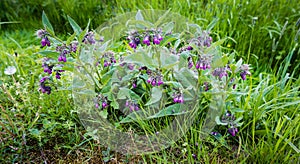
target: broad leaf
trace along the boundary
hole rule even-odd
[[[45,28],[49,33],[54,35],[54,30],[51,24],[44,11],[43,10],[42,17],[42,22]]]
[[[147,104],[145,104],[146,106],[156,103],[161,99],[162,95],[162,91],[161,89],[157,87],[153,87],[151,91],[151,97]]]
[[[73,29],[73,31],[77,34],[75,35],[79,35],[81,32],[82,31],[79,25],[69,16],[67,16],[68,18],[68,20]]]

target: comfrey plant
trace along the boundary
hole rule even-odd
[[[162,22],[153,24],[143,19],[139,11],[136,16],[136,21],[127,21],[125,30],[119,30],[120,34],[113,39],[102,37],[96,32],[88,31],[88,26],[84,31],[68,16],[69,21],[74,31],[67,41],[62,41],[57,38],[49,21],[43,12],[43,19],[44,29],[38,31],[37,35],[41,40],[41,45],[45,50],[40,53],[46,57],[41,61],[44,74],[40,81],[40,89],[42,93],[50,94],[55,83],[63,78],[65,72],[69,71],[72,64],[78,62],[92,65],[91,70],[87,70],[84,64],[75,67],[84,69],[85,73],[89,74],[95,84],[94,106],[103,117],[118,122],[117,126],[136,121],[136,115],[146,120],[179,115],[189,112],[201,114],[200,107],[204,107],[206,103],[210,103],[209,107],[222,112],[224,116],[212,116],[218,125],[223,125],[232,136],[237,136],[241,118],[236,116],[237,106],[231,102],[230,95],[240,88],[239,83],[247,79],[247,76],[251,75],[249,65],[243,64],[242,60],[236,61],[233,54],[223,54],[221,45],[225,39],[214,42],[210,30],[204,30],[196,24],[183,23],[184,27],[178,27],[172,22]],[[198,104],[190,109],[181,108],[182,104]],[[115,117],[120,112],[128,114]],[[235,98],[240,98],[240,94]],[[218,133],[213,131],[213,135]]]

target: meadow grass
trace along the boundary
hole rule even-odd
[[[227,1],[219,0],[207,2],[189,1],[152,1],[148,3],[139,1],[115,1],[102,4],[102,7],[113,3],[112,10],[106,11],[104,16],[83,14],[77,12],[80,5],[87,6],[84,11],[90,14],[91,7],[100,6],[97,2],[91,1],[81,3],[69,0],[64,5],[63,1],[56,1],[58,7],[48,1],[34,2],[27,2],[22,4],[33,5],[37,8],[49,7],[47,13],[50,20],[57,23],[54,29],[64,29],[60,32],[68,31],[72,28],[66,26],[65,18],[68,13],[84,27],[89,17],[94,19],[93,25],[96,27],[109,17],[129,11],[135,11],[139,9],[167,9],[171,7],[171,11],[178,12],[206,28],[213,19],[218,20],[213,30],[214,38],[217,39],[227,37],[231,38],[223,46],[226,51],[235,52],[238,56],[251,63],[253,67],[251,78],[243,83],[246,98],[236,101],[244,112],[239,114],[243,116],[243,124],[237,137],[226,135],[219,138],[209,136],[205,138],[201,138],[201,125],[203,118],[193,125],[186,134],[169,148],[153,154],[136,156],[125,156],[109,150],[105,147],[99,146],[102,141],[94,140],[87,134],[74,109],[70,91],[65,90],[57,91],[50,95],[41,95],[38,91],[38,76],[42,72],[40,56],[37,52],[40,50],[39,41],[34,35],[35,29],[41,27],[40,18],[41,13],[28,8],[18,11],[24,14],[38,13],[37,17],[30,20],[21,17],[21,22],[28,21],[26,30],[16,30],[15,28],[23,27],[16,24],[11,25],[5,24],[1,26],[11,26],[10,30],[1,32],[0,47],[0,86],[0,105],[1,110],[0,119],[0,163],[30,162],[49,162],[98,163],[106,161],[153,163],[172,163],[176,162],[195,163],[300,163],[300,96],[299,59],[300,53],[299,42],[296,38],[298,27],[296,23],[300,16],[300,5],[298,1]],[[3,70],[9,65],[15,65],[18,69],[16,74],[12,76],[4,75]],[[18,21],[12,16],[18,14],[9,7],[10,12],[6,13],[10,19],[4,21]]]

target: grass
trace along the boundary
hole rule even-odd
[[[193,163],[300,163],[300,102],[299,57],[300,53],[299,42],[295,37],[299,27],[296,23],[300,16],[300,5],[298,1],[270,1],[266,2],[252,1],[229,1],[217,0],[208,2],[184,1],[151,1],[151,3],[136,1],[116,1],[99,4],[93,1],[81,4],[77,1],[68,1],[71,5],[64,5],[61,0],[53,4],[49,1],[41,2],[24,2],[17,5],[21,6],[15,11],[8,7],[5,19],[1,18],[1,21],[28,21],[28,25],[20,24],[2,24],[1,27],[8,30],[1,32],[0,48],[0,109],[0,159],[0,163],[31,162],[40,163],[44,162],[79,163],[100,163],[105,161],[152,163],[172,163],[176,162]],[[206,138],[201,137],[201,119],[190,128],[187,133],[170,147],[157,153],[137,156],[126,156],[109,150],[105,147],[99,146],[102,141],[95,140],[90,137],[82,125],[74,109],[70,91],[60,90],[48,96],[38,93],[38,76],[42,71],[39,50],[39,40],[35,38],[34,33],[37,28],[41,27],[40,19],[41,12],[39,8],[45,9],[51,22],[57,22],[54,29],[61,29],[61,35],[67,35],[65,31],[70,32],[71,27],[66,27],[65,16],[69,13],[83,28],[89,17],[94,19],[93,27],[97,27],[100,23],[112,16],[125,12],[151,8],[158,9],[170,9],[175,12],[179,11],[183,15],[205,27],[214,19],[218,20],[213,30],[215,39],[227,37],[231,38],[223,46],[226,51],[235,53],[253,65],[252,77],[242,84],[245,88],[246,98],[234,101],[245,111],[239,114],[243,117],[243,124],[237,137],[232,137],[228,135],[217,137],[210,136]],[[77,8],[83,5],[86,12],[97,5],[102,8],[111,3],[113,4],[113,10],[104,10],[105,15],[79,14]],[[19,71],[13,76],[4,75],[3,72],[7,65],[15,65]],[[13,15],[37,13],[39,15],[28,20],[24,18],[17,19]],[[36,7],[31,10],[21,5],[27,4]],[[8,6],[9,2],[5,2],[4,6]],[[19,30],[23,26],[27,30]]]

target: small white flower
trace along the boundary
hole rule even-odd
[[[16,73],[16,68],[13,66],[8,66],[4,71],[5,74],[8,75],[12,75]]]

